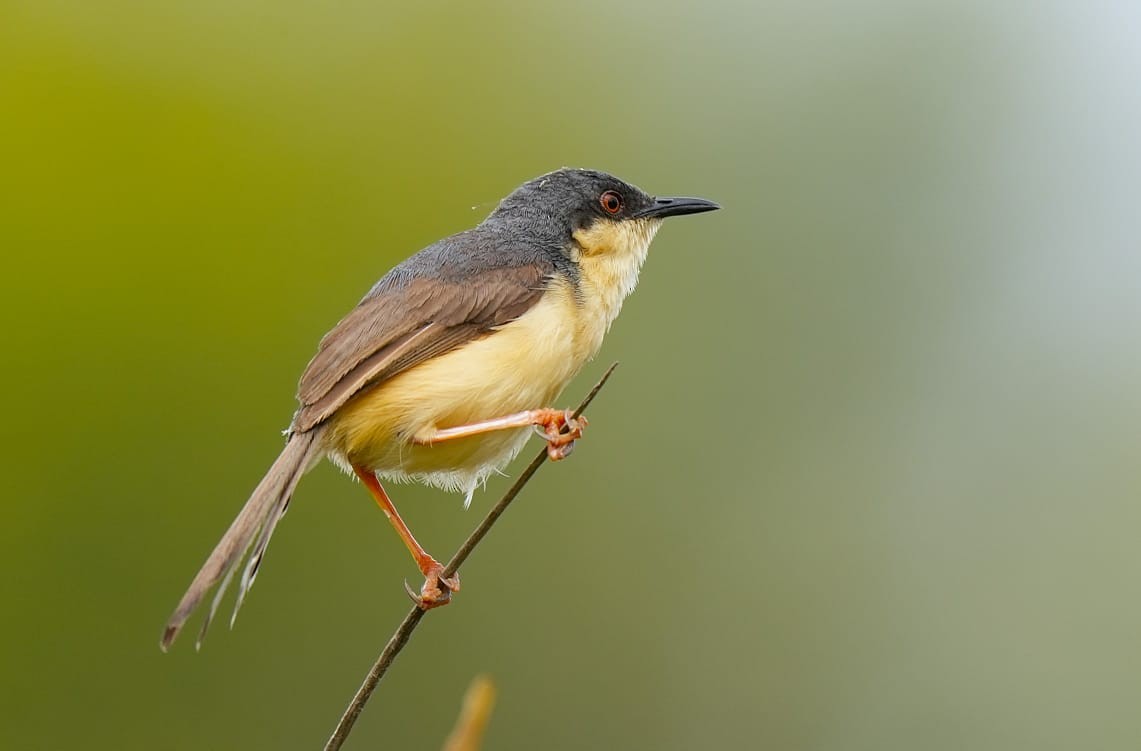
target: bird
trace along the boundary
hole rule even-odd
[[[286,444],[192,581],[163,630],[160,645],[165,652],[212,588],[219,585],[198,634],[199,647],[224,595],[243,561],[231,626],[257,574],[270,539],[302,476],[324,457],[358,478],[377,502],[416,561],[425,580],[414,600],[424,610],[447,604],[460,588],[458,576],[443,577],[444,567],[417,542],[380,482],[414,481],[465,495],[465,504],[492,473],[500,472],[520,451],[534,430],[546,441],[549,460],[566,459],[588,423],[585,418],[551,406],[582,367],[597,354],[626,297],[634,290],[650,244],[665,218],[719,209],[717,203],[701,198],[655,197],[606,172],[564,167],[527,181],[504,198],[481,223],[426,247],[392,268],[322,340],[298,383],[298,407],[286,432]]]

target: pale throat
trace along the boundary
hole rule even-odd
[[[635,219],[617,222],[601,220],[586,229],[576,231],[573,236],[580,249],[577,260],[581,273],[582,304],[600,318],[602,333],[608,330],[621,309],[623,301],[635,288],[651,242],[662,223],[662,219]]]

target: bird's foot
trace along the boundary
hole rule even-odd
[[[582,436],[588,422],[585,416],[574,417],[573,412],[569,410],[544,409],[538,411],[536,422],[536,431],[546,439],[548,456],[553,461],[558,461],[567,457],[573,452],[575,441]]]
[[[457,573],[449,577],[443,577],[444,566],[431,558],[428,563],[421,568],[426,578],[418,594],[405,580],[405,589],[411,599],[423,610],[428,610],[448,604],[451,598],[451,593],[460,591],[460,581]]]

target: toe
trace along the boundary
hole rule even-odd
[[[552,443],[548,445],[548,456],[551,461],[559,461],[568,457],[573,453],[575,442],[573,440],[557,444]]]

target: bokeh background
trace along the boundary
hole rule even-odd
[[[235,630],[216,628],[200,654],[186,638],[165,656],[156,646],[162,624],[194,572],[279,449],[297,378],[320,337],[388,267],[425,244],[478,222],[518,182],[566,164],[607,169],[655,193],[704,195],[724,203],[724,212],[670,221],[602,353],[563,398],[573,404],[612,359],[623,364],[590,413],[592,428],[571,461],[544,469],[463,570],[464,591],[453,606],[430,615],[365,712],[347,748],[439,748],[473,675],[491,673],[501,694],[485,748],[1103,749],[1141,746],[1141,254],[1137,213],[1141,192],[1141,7],[1134,3],[846,2],[569,3],[187,2],[5,2],[0,8],[0,212],[4,502],[0,538],[0,744],[5,748],[318,749],[407,605],[399,583],[417,572],[366,492],[325,464],[304,481]],[[448,556],[509,482],[498,477],[465,513],[457,496],[399,487],[395,498],[428,548]]]

